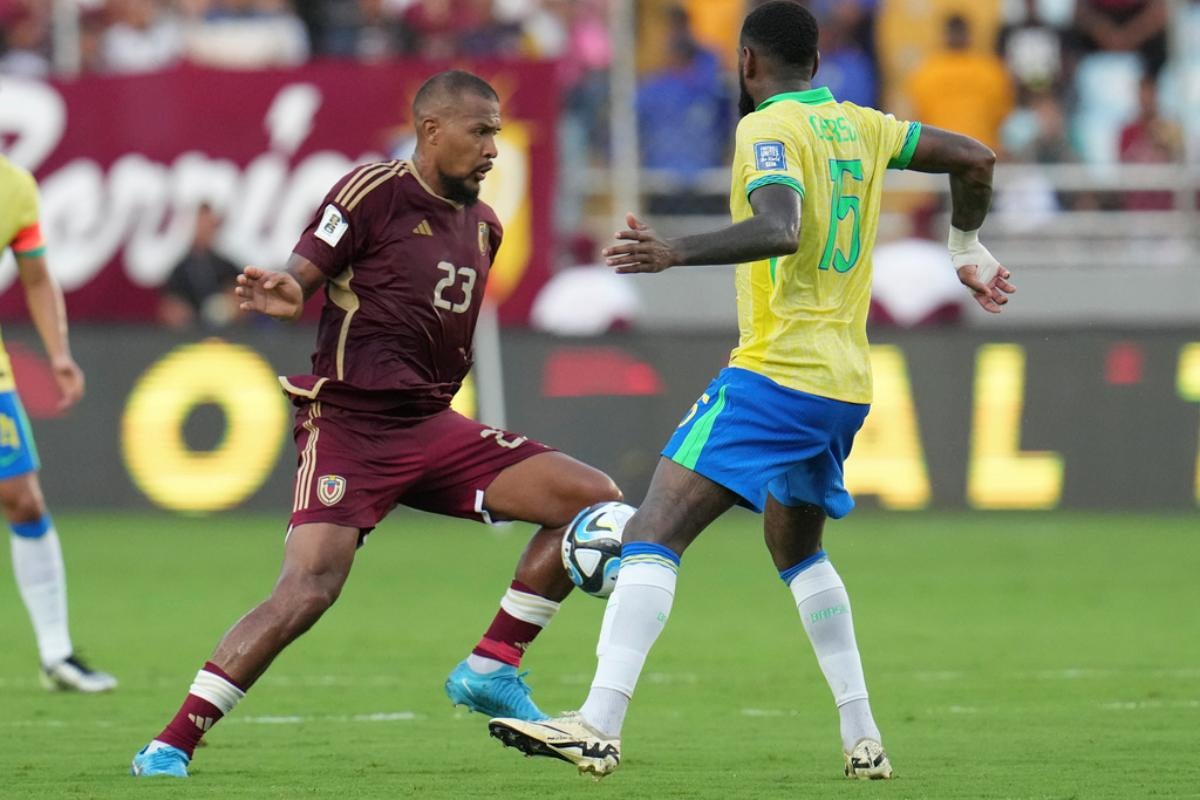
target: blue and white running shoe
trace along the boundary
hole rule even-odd
[[[131,774],[138,777],[162,776],[183,777],[188,777],[187,767],[191,759],[179,748],[159,742],[152,742],[138,752],[132,760],[131,769]]]
[[[487,674],[475,672],[465,660],[457,665],[445,682],[445,691],[452,702],[489,717],[501,717],[532,721],[544,720],[548,718],[530,698],[531,690],[522,678],[528,673],[518,673],[515,667],[507,665]]]

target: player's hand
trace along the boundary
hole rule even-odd
[[[984,267],[974,264],[958,267],[957,274],[960,282],[970,290],[977,303],[985,310],[991,313],[1000,313],[1003,307],[1008,301],[1008,296],[1016,291],[1016,287],[1007,280],[1012,274],[998,262],[992,267]]]
[[[678,254],[668,241],[659,238],[658,234],[630,213],[626,218],[628,229],[617,233],[615,239],[627,242],[606,248],[602,252],[608,266],[614,267],[616,272],[621,274],[638,273],[658,273],[680,262]]]
[[[71,356],[61,356],[51,359],[50,366],[60,392],[60,398],[57,406],[60,411],[68,409],[81,399],[85,389],[85,379],[82,371]]]
[[[991,313],[1000,313],[1008,298],[1017,288],[1007,280],[1011,275],[978,240],[977,235],[973,232],[968,233],[952,230],[950,244],[952,262],[961,283],[969,289],[977,303],[985,310]]]
[[[235,292],[239,300],[239,308],[244,311],[255,311],[276,319],[295,320],[303,310],[304,296],[302,288],[293,276],[287,272],[270,271],[254,266],[247,266],[237,278]]]

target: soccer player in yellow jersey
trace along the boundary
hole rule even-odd
[[[0,501],[10,526],[13,567],[18,587],[33,623],[42,664],[41,682],[48,688],[93,692],[107,691],[117,686],[113,676],[89,668],[74,652],[68,628],[65,576],[59,539],[46,508],[37,475],[39,460],[29,424],[18,396],[9,359],[0,342]],[[64,409],[79,401],[84,391],[84,376],[70,354],[67,323],[61,289],[47,270],[44,244],[39,224],[37,187],[32,175],[0,156],[0,248],[12,248],[29,309],[45,348],[61,394],[60,407]]]
[[[732,225],[712,233],[665,240],[633,218],[605,256],[618,273],[657,272],[673,266],[736,263],[740,340],[729,363],[692,407],[665,448],[645,501],[625,529],[620,576],[608,603],[597,649],[599,662],[590,693],[580,711],[540,723],[498,718],[489,725],[494,736],[530,755],[552,755],[600,777],[619,765],[621,728],[639,673],[671,610],[681,554],[706,526],[736,503],[764,513],[766,543],[782,579],[791,589],[803,624],[839,710],[845,774],[852,778],[890,778],[893,771],[871,711],[846,588],[821,546],[825,519],[843,517],[854,505],[843,484],[842,466],[872,401],[866,326],[873,249],[884,174],[889,167],[949,173],[953,206],[949,256],[959,278],[984,309],[998,313],[1014,290],[1007,272],[977,240],[991,196],[993,152],[973,139],[835,100],[828,90],[810,88],[819,63],[817,25],[809,11],[793,2],[766,2],[745,19],[740,38],[741,121],[737,131],[731,194]]]

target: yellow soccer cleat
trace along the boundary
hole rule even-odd
[[[578,712],[570,712],[562,716],[542,721],[527,721],[510,718],[492,719],[489,724],[490,734],[508,747],[514,747],[529,756],[542,756],[553,757],[574,764],[581,774],[590,774],[598,780],[614,771],[620,763],[620,740],[606,736],[587,724]]]
[[[892,766],[880,742],[873,739],[863,738],[857,742],[850,753],[844,753],[845,765],[845,774],[849,779],[870,780],[881,780],[890,779],[893,774]]]

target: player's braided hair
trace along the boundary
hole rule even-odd
[[[816,57],[818,40],[818,28],[816,20],[809,10],[793,0],[772,0],[761,5],[746,17],[741,32],[742,42],[753,44],[785,66],[806,69],[812,69]]]
[[[488,99],[499,100],[498,95],[489,83],[476,75],[462,70],[449,70],[437,74],[428,79],[418,90],[413,101],[414,116],[419,118],[425,109],[433,102],[455,98],[464,93],[472,93]]]

